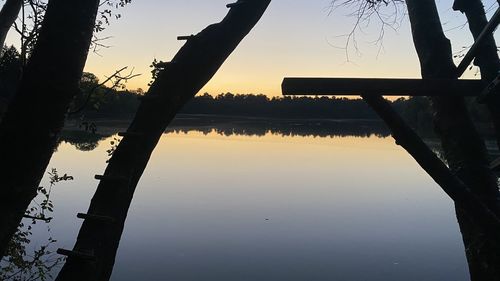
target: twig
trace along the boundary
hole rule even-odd
[[[27,214],[23,216],[25,218],[37,220],[48,222],[49,222],[54,218],[50,217],[42,217],[27,215]]]
[[[105,80],[103,82],[96,85],[89,91],[83,104],[75,110],[69,113],[71,115],[77,114],[84,110],[90,101],[91,98],[95,92],[109,82],[115,79],[112,86],[107,88],[105,95],[109,93],[113,90],[117,88],[123,81],[128,82],[128,81],[141,75],[142,74],[133,74],[134,70],[133,68],[130,73],[124,76],[119,75],[125,70],[129,67],[122,67],[121,69],[117,70],[114,74],[110,76]]]

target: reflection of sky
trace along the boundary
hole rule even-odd
[[[382,51],[378,53],[379,48],[372,43],[378,38],[379,25],[373,20],[363,33],[358,33],[359,56],[352,47],[349,51],[352,63],[346,63],[345,51],[336,47],[345,45],[345,37],[339,36],[349,32],[353,25],[355,19],[345,16],[351,12],[347,9],[339,9],[332,14],[328,15],[329,0],[273,0],[268,10],[258,25],[245,40],[209,84],[202,90],[215,94],[229,91],[237,93],[261,93],[279,96],[281,79],[286,76],[386,77],[419,77],[419,66],[413,47],[407,20],[403,20],[400,28],[396,31],[386,29]],[[103,77],[126,65],[135,67],[136,71],[145,75],[130,82],[129,87],[133,89],[140,87],[145,88],[150,78],[149,66],[154,57],[167,61],[176,53],[182,43],[176,40],[176,36],[196,33],[209,24],[219,21],[228,10],[224,6],[232,0],[176,0],[172,1],[154,0],[134,0],[132,4],[121,11],[123,18],[115,22],[101,37],[112,36],[107,42],[112,48],[102,49],[99,55],[91,54],[86,69]],[[467,27],[455,28],[465,23],[465,16],[451,10],[452,0],[438,1],[444,27],[454,46],[455,51],[472,43]],[[486,7],[490,7],[497,1],[485,0]],[[12,35],[8,42],[15,42]],[[473,77],[474,71],[470,71],[469,77]]]
[[[396,146],[391,138],[338,137],[334,138],[286,137],[268,134],[264,137],[207,135],[197,132],[164,135],[138,187],[128,218],[117,261],[113,280],[351,280],[467,280],[464,251],[451,202],[406,153]],[[59,247],[71,248],[80,223],[74,214],[86,210],[97,183],[92,179],[94,174],[102,174],[110,140],[104,140],[94,152],[79,152],[68,144],[62,144],[50,165],[75,176],[75,182],[61,183],[55,190],[54,199],[57,213],[52,228]]]

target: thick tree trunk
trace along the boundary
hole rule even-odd
[[[0,48],[3,48],[8,33],[10,29],[14,23],[21,9],[23,4],[23,0],[6,0],[5,4],[0,11]],[[1,55],[1,50],[0,53]]]
[[[463,98],[432,97],[431,101],[434,110],[436,130],[441,139],[446,159],[452,171],[487,205],[494,210],[498,210],[498,189],[495,177],[489,169],[489,159],[484,143],[478,134],[469,116]],[[453,62],[450,42],[444,35],[434,0],[407,0],[408,11],[411,23],[413,38],[421,64],[423,78],[437,79],[442,78],[454,78],[456,74],[456,68]],[[500,280],[497,270],[492,270],[500,264],[498,241],[486,239],[484,233],[474,225],[457,203],[457,215],[464,239],[472,280]]]
[[[474,64],[480,68],[481,74],[481,79],[485,82],[485,86],[492,81],[500,74],[500,59],[497,52],[497,46],[492,32],[485,39],[478,50]],[[453,8],[465,14],[467,18],[470,30],[474,38],[477,39],[488,23],[486,16],[484,7],[481,0],[455,0]],[[500,95],[497,94],[490,97],[486,102],[490,112],[495,128],[498,146],[500,147]]]
[[[500,239],[491,240],[483,236],[485,234],[478,230],[473,218],[461,208],[457,207],[456,212],[463,238],[471,276],[471,280],[500,280]],[[481,72],[481,78],[486,85],[496,78],[500,70],[500,60],[497,51],[496,43],[492,32],[486,38],[478,50],[474,64],[480,68]],[[476,40],[488,23],[483,5],[480,0],[456,0],[454,4],[453,8],[466,14],[470,30]],[[496,133],[497,144],[500,148],[500,95],[492,95],[486,102],[492,118]],[[480,194],[483,192],[479,190],[475,193],[481,196],[490,196],[489,193]]]
[[[11,237],[16,230],[26,209],[37,192],[37,188],[53,153],[60,132],[63,126],[66,113],[74,95],[79,91],[79,83],[88,53],[94,27],[99,0],[51,0],[48,5],[44,21],[37,44],[25,69],[23,77],[17,92],[8,109],[0,125],[0,189],[2,201],[0,205],[0,254],[4,254]]]
[[[187,42],[159,75],[144,98],[130,127],[112,157],[92,200],[88,214],[108,217],[115,221],[113,224],[87,218],[81,227],[73,253],[84,253],[93,255],[95,260],[90,262],[77,255],[69,255],[67,261],[56,280],[72,280],[70,281],[109,280],[129,207],[138,182],[158,141],[168,125],[182,106],[193,97],[213,76],[227,58],[259,20],[267,8],[271,0],[238,0],[222,22],[209,26],[198,34],[187,38]]]

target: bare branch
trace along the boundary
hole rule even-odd
[[[378,55],[383,49],[383,40],[386,29],[391,29],[395,31],[399,28],[401,22],[405,17],[402,7],[404,4],[404,0],[332,0],[329,7],[328,6],[330,16],[331,14],[340,8],[346,8],[351,11],[347,16],[355,18],[355,22],[351,30],[347,34],[341,35],[346,38],[344,46],[340,48],[345,50],[347,62],[351,60],[349,54],[351,45],[357,54],[360,53],[356,35],[360,32],[365,34],[364,30],[374,25],[378,25],[380,26],[377,38],[370,42],[378,47]],[[377,21],[374,23],[371,21],[373,20]]]
[[[128,67],[123,67],[116,71],[112,75],[108,77],[102,82],[96,85],[88,91],[87,95],[83,104],[76,109],[70,112],[69,115],[74,115],[79,113],[83,111],[88,105],[92,97],[96,92],[100,88],[104,87],[108,82],[112,82],[111,86],[106,88],[105,95],[116,89],[120,88],[124,88],[126,83],[130,80],[136,78],[142,74],[134,74],[134,68],[126,75],[122,75],[122,72],[128,69]]]

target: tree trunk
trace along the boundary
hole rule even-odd
[[[0,48],[3,48],[8,33],[10,29],[14,23],[21,9],[23,4],[23,0],[7,0],[0,11]],[[1,50],[0,53],[1,55]]]
[[[267,8],[271,0],[239,0],[234,5],[222,22],[210,26],[194,36],[187,37],[187,42],[174,57],[171,63],[167,64],[149,90],[142,102],[130,127],[114,153],[89,207],[88,214],[109,217],[114,223],[100,221],[87,218],[81,227],[73,253],[91,254],[96,258],[92,262],[84,260],[81,255],[69,255],[67,261],[56,280],[86,281],[93,280],[109,280],[129,207],[138,182],[158,141],[168,125],[183,105],[192,98],[213,76],[227,58],[259,20]]]
[[[434,112],[434,118],[436,130],[441,139],[446,159],[452,171],[487,205],[493,210],[498,211],[498,189],[495,176],[489,169],[489,160],[485,145],[476,130],[468,114],[463,98],[433,97],[431,99]],[[457,69],[453,63],[450,41],[444,35],[434,0],[406,0],[408,8],[414,42],[420,60],[423,78],[435,79],[444,78],[455,78]],[[472,279],[477,280],[500,280],[500,276],[493,269],[498,267],[500,263],[498,241],[488,240],[480,229],[476,228],[473,223],[457,204],[457,215],[463,236]]]
[[[500,59],[497,52],[497,46],[492,32],[485,39],[478,50],[474,64],[480,68],[481,74],[481,79],[485,82],[485,86],[492,81],[500,74]],[[470,30],[474,38],[477,39],[485,27],[488,23],[486,16],[484,7],[481,0],[455,0],[453,7],[454,10],[457,10],[465,14],[467,18]],[[498,146],[500,147],[500,95],[492,95],[486,102],[494,124]]]
[[[99,0],[50,0],[37,44],[24,71],[23,77],[16,93],[0,125],[0,159],[1,197],[3,202],[0,206],[0,254],[3,256],[12,235],[16,230],[26,209],[36,194],[40,182],[55,148],[59,134],[63,126],[66,113],[74,95],[79,91],[79,83],[84,67],[92,37]]]
[[[473,280],[500,280],[500,263],[499,252],[500,248],[497,243],[492,245],[492,242],[482,237],[472,223],[473,219],[468,216],[463,210],[457,208],[457,216],[460,222],[460,227],[467,250],[467,256],[470,267],[470,273]],[[491,33],[486,38],[484,42],[478,50],[474,64],[480,68],[481,72],[481,78],[486,85],[496,78],[500,70],[500,60],[497,52],[497,48],[493,33]],[[488,23],[483,5],[480,0],[455,0],[453,9],[458,10],[465,14],[467,18],[470,31],[476,40]],[[492,95],[486,102],[492,118],[495,128],[498,146],[500,147],[500,95]]]

